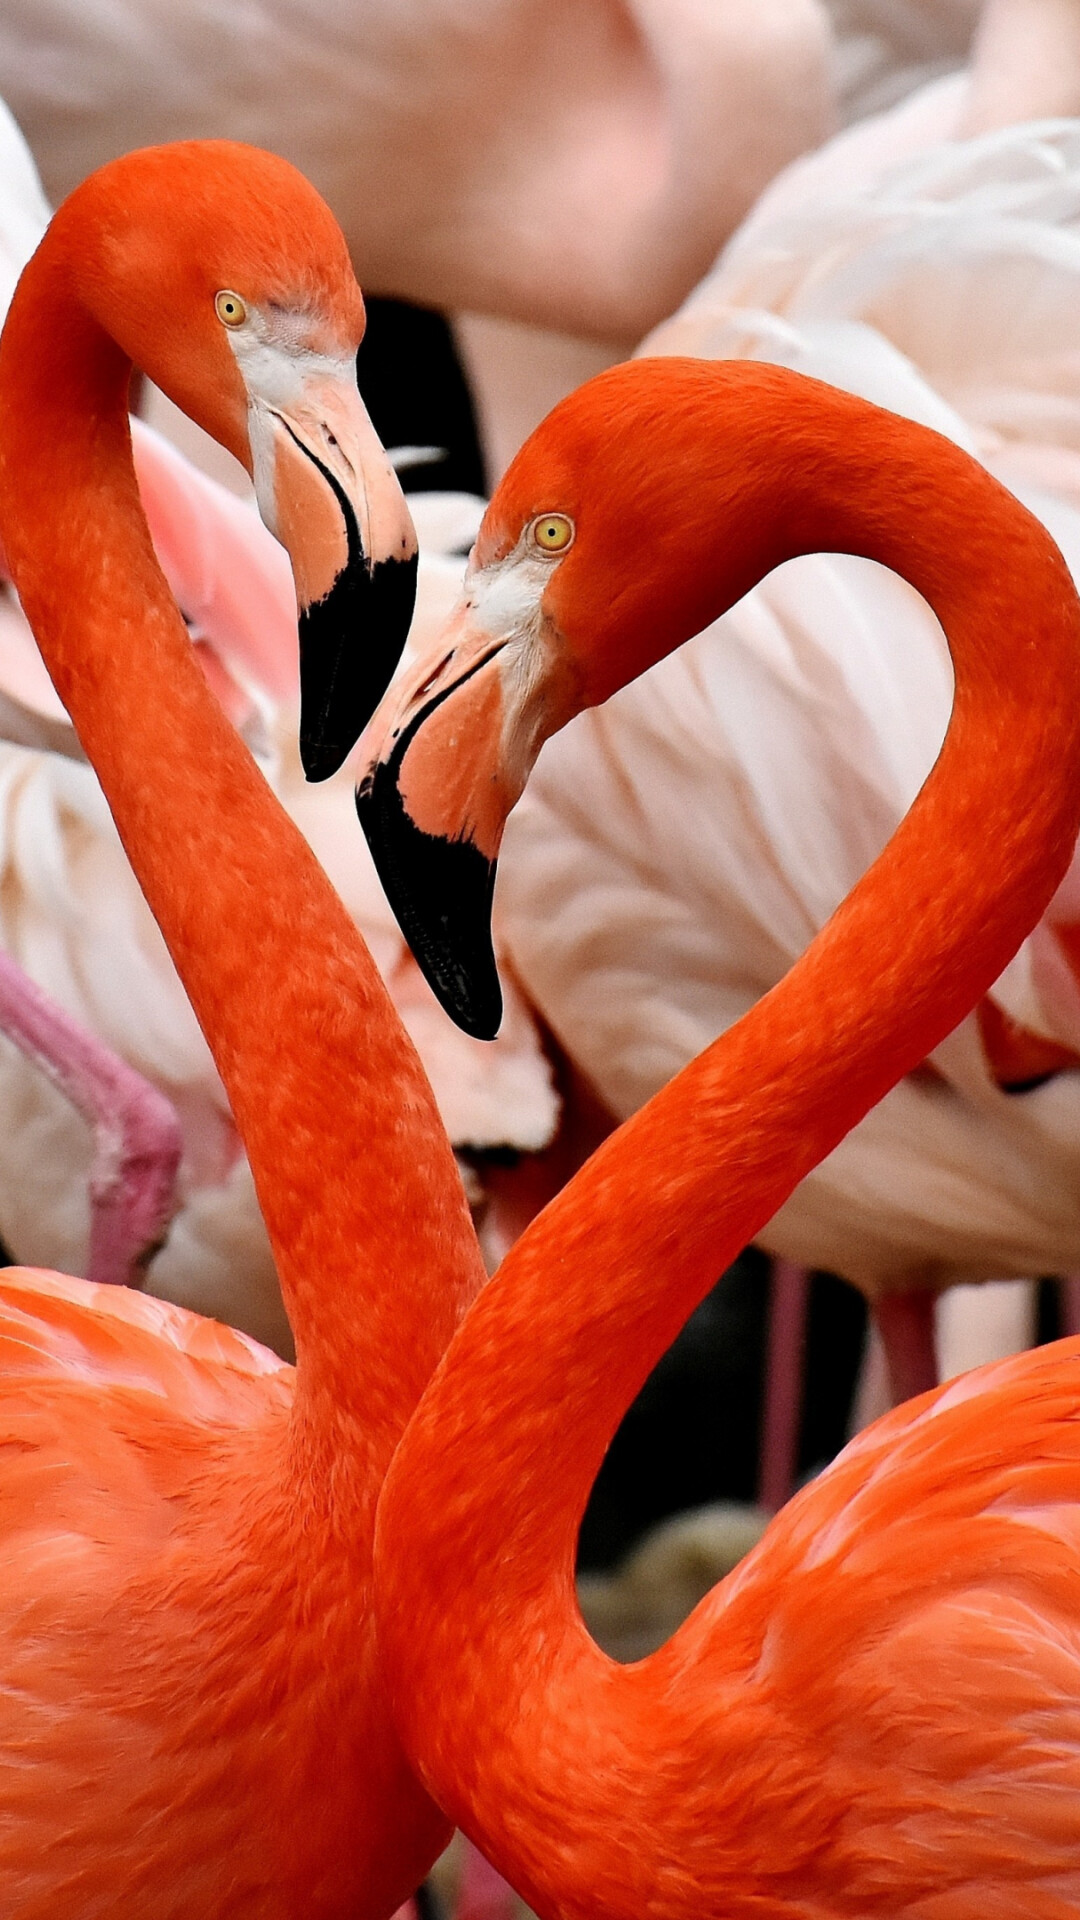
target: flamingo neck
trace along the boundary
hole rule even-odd
[[[401,1429],[482,1273],[461,1185],[427,1082],[362,940],[326,877],[209,692],[153,552],[137,493],[127,418],[128,360],[75,299],[63,254],[46,240],[19,285],[0,347],[0,527],[11,570],[47,666],[104,789],[122,840],[212,1051],[251,1165],[298,1351],[293,1449],[306,1483],[314,1486],[310,1454],[340,1455],[343,1429],[364,1485],[375,1487]]]
[[[602,1859],[639,1861],[650,1829],[649,1796],[666,1751],[677,1752],[678,1641],[634,1669],[615,1669],[584,1635],[572,1592],[576,1538],[588,1493],[619,1420],[658,1358],[716,1278],[851,1126],[958,1023],[994,980],[1044,908],[1069,860],[1080,817],[1080,612],[1065,565],[1040,525],[981,470],[941,438],[809,382],[789,392],[785,380],[762,384],[733,461],[745,474],[745,511],[729,493],[713,526],[736,559],[715,562],[713,616],[748,586],[747,554],[766,564],[822,548],[864,554],[905,575],[940,615],[957,673],[953,718],[937,767],[884,853],[783,981],[603,1145],[517,1244],[455,1338],[398,1451],[380,1503],[377,1560],[385,1649],[394,1674],[404,1739],[429,1788],[540,1912],[588,1913]],[[735,1683],[739,1654],[710,1646],[710,1684]],[[551,1839],[551,1804],[572,1808],[569,1830]],[[711,449],[732,423],[698,421]],[[636,1879],[638,1912],[651,1889]]]

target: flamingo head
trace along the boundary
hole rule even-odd
[[[521,793],[544,740],[583,708],[600,702],[700,629],[755,578],[749,553],[745,587],[737,582],[740,560],[718,550],[716,531],[727,491],[737,483],[729,452],[710,459],[709,437],[702,434],[702,404],[716,411],[718,367],[676,359],[632,361],[598,376],[557,406],[520,450],[488,506],[459,601],[444,630],[390,690],[368,729],[357,806],[384,888],[418,960],[447,1011],[466,1031],[490,1039],[498,1029],[502,1004],[489,927],[496,863],[505,820]]]
[[[302,759],[309,778],[324,779],[341,765],[388,684],[407,635],[415,593],[417,543],[404,496],[357,391],[354,357],[365,326],[364,307],[340,229],[320,196],[290,163],[254,148],[217,140],[186,143],[129,154],[92,175],[61,208],[53,225],[78,233],[70,264],[82,303],[128,357],[192,418],[241,460],[253,477],[262,518],[290,554],[299,612]]]

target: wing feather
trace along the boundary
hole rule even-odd
[[[753,1778],[736,1784],[747,1796],[792,1774],[793,1802],[805,1808],[820,1791],[839,1880],[880,1910],[939,1920],[968,1920],[975,1886],[987,1896],[979,1912],[1065,1916],[1080,1902],[1080,1340],[1073,1339],[971,1373],[885,1417],[851,1443],[830,1470],[781,1511],[752,1555],[701,1606],[664,1652],[689,1696],[716,1664],[716,1647],[741,1647],[740,1679],[731,1691],[714,1688],[709,1713],[754,1712]],[[806,1754],[814,1754],[814,1781],[805,1779]]]
[[[168,1398],[175,1411],[203,1419],[230,1421],[248,1404],[266,1405],[268,1395],[289,1397],[294,1369],[244,1333],[160,1299],[128,1289],[99,1285],[41,1269],[11,1268],[0,1272],[0,1407],[4,1397],[4,1384],[25,1376],[83,1381],[104,1388],[121,1384]],[[248,1382],[260,1382],[252,1402],[244,1397]]]

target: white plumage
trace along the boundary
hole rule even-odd
[[[320,188],[343,224],[364,287],[455,311],[492,479],[555,400],[627,349],[684,296],[778,168],[825,137],[836,118],[854,118],[964,58],[978,0],[618,0],[273,0],[224,6],[213,0],[28,0],[0,15],[0,80],[56,198],[114,153],[158,140],[226,135],[269,146],[289,156]]]
[[[225,135],[272,147],[294,161],[322,192],[342,223],[364,286],[452,308],[473,308],[600,337],[633,340],[680,299],[776,169],[826,133],[829,122],[828,31],[818,0],[813,0],[585,0],[263,0],[247,5],[204,0],[26,0],[0,17],[0,78],[54,199],[118,151],[163,140]]]

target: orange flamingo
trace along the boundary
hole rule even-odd
[[[31,1270],[5,1273],[0,1288],[3,1580],[0,1598],[0,1909],[14,1920],[101,1916],[386,1917],[412,1891],[449,1831],[398,1747],[380,1677],[369,1600],[376,1490],[404,1422],[482,1271],[454,1162],[423,1074],[349,917],[208,688],[154,555],[136,491],[125,402],[132,359],[253,469],[261,506],[291,550],[315,684],[340,660],[355,693],[400,641],[406,587],[380,588],[379,567],[410,573],[408,512],[357,396],[352,363],[364,312],[339,229],[317,194],[285,161],[225,142],[135,153],[92,176],[60,210],[19,284],[0,346],[0,534],[21,598],[213,1050],[253,1169],[298,1349],[296,1373],[239,1334],[152,1299]],[[309,739],[316,758],[328,747],[316,701]],[[364,600],[381,625],[363,632]]]
[[[864,554],[904,573],[939,613],[955,661],[956,705],[940,760],[887,849],[781,983],[610,1139],[527,1231],[462,1326],[406,1432],[381,1497],[375,1573],[381,1641],[405,1747],[434,1795],[542,1916],[773,1916],[1030,1914],[1057,1920],[1080,1909],[1080,1621],[1076,1573],[1080,1496],[1080,1342],[1023,1355],[944,1387],[879,1422],[773,1522],[761,1545],[656,1655],[625,1669],[605,1658],[585,1632],[572,1591],[575,1538],[590,1485],[623,1409],[712,1279],[843,1133],[981,997],[1044,908],[1070,857],[1080,815],[1080,609],[1062,559],[1039,523],[950,441],[855,398],[775,367],[643,360],[603,375],[552,412],[512,465],[482,525],[458,617],[404,696],[387,703],[387,738],[362,802],[400,901],[418,870],[486,889],[500,829],[544,734],[678,644],[788,556],[827,548]],[[494,1019],[494,973],[466,915],[441,921],[408,899],[431,969],[478,1026]]]

